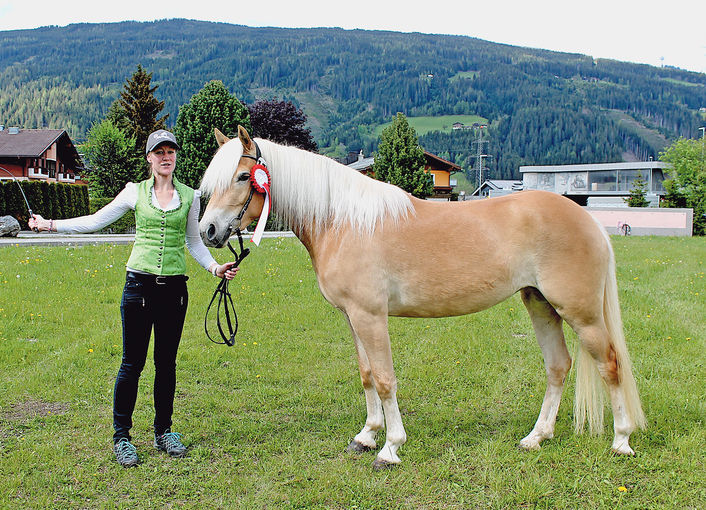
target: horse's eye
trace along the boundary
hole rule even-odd
[[[237,180],[239,182],[249,180],[250,176],[250,174],[246,173],[242,173],[238,175]]]

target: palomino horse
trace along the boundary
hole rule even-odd
[[[375,468],[399,463],[398,450],[407,439],[396,397],[397,383],[393,367],[387,316],[440,317],[467,314],[488,308],[519,292],[529,313],[544,358],[548,383],[540,413],[533,430],[519,442],[522,449],[537,450],[544,439],[552,438],[564,380],[572,364],[561,325],[565,320],[577,333],[580,345],[576,386],[575,415],[577,433],[588,423],[590,432],[599,433],[603,426],[602,377],[610,396],[614,418],[614,452],[633,455],[628,439],[632,431],[646,425],[622,330],[612,248],[606,232],[582,208],[566,198],[549,192],[529,191],[476,202],[443,203],[416,199],[397,187],[369,178],[328,158],[261,139],[252,140],[242,127],[236,140],[216,133],[220,147],[202,179],[201,190],[211,197],[200,224],[201,234],[207,245],[222,247],[233,231],[259,218],[265,198],[257,192],[247,205],[251,190],[250,172],[260,151],[271,175],[271,201],[273,210],[294,232],[308,250],[322,295],[346,317],[354,338],[367,407],[366,424],[347,447],[350,452],[376,449],[376,434],[387,424],[386,442],[375,460]],[[434,274],[454,275],[441,282]]]

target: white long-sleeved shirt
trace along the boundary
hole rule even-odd
[[[129,210],[135,210],[137,199],[137,183],[126,183],[125,188],[108,204],[93,214],[69,219],[55,220],[54,224],[57,232],[72,233],[87,233],[94,232],[109,225],[119,219]],[[203,267],[207,270],[217,263],[203,242],[199,233],[198,220],[200,209],[200,190],[194,190],[194,198],[187,216],[186,234],[185,239],[187,248],[192,257]],[[180,204],[179,194],[175,190],[169,204],[164,208],[159,204],[153,188],[151,194],[152,205],[160,210],[167,211],[178,208]]]

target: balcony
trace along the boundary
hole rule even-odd
[[[48,170],[40,168],[36,168],[30,167],[28,169],[28,178],[43,179],[48,179]]]
[[[57,180],[58,182],[67,183],[74,183],[76,180],[75,176],[72,174],[65,173],[65,174],[60,173],[58,174],[57,175]]]

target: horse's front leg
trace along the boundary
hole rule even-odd
[[[363,428],[354,438],[346,449],[349,452],[365,452],[375,449],[377,446],[375,439],[377,432],[383,428],[384,424],[384,418],[382,404],[375,387],[369,362],[365,351],[355,331],[348,320],[349,325],[354,338],[358,359],[361,380],[365,395],[367,415],[365,424]]]
[[[360,310],[347,314],[356,341],[362,378],[368,406],[368,421],[363,429],[354,440],[366,441],[374,443],[374,435],[382,426],[382,415],[380,411],[380,403],[384,414],[384,420],[387,427],[386,443],[378,454],[374,464],[374,469],[380,469],[400,462],[397,452],[406,440],[406,433],[404,429],[396,397],[397,384],[393,366],[386,315],[374,314]]]

